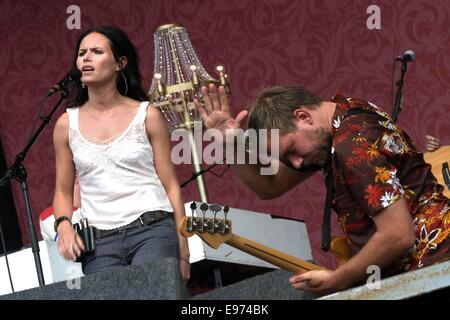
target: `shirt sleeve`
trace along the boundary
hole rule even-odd
[[[340,176],[354,198],[370,217],[399,200],[404,194],[404,189],[397,175],[397,168],[393,163],[392,159],[404,153],[409,151],[409,146],[400,128],[391,121],[374,114],[363,114],[350,117],[343,122],[338,139],[339,143],[335,145],[335,150],[340,172]]]

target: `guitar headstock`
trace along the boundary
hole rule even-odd
[[[231,226],[231,221],[226,219],[226,215],[228,211],[228,205],[224,208],[216,204],[210,206],[204,203],[199,207],[203,213],[202,217],[194,216],[195,210],[191,204],[192,216],[184,217],[180,227],[180,233],[186,237],[190,237],[196,234],[206,243],[212,248],[216,249],[223,243],[231,239],[232,237]],[[212,212],[214,216],[213,218],[207,218],[205,215],[208,210]],[[225,215],[224,219],[216,217],[222,210]]]

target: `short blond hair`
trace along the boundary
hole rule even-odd
[[[301,107],[311,109],[315,109],[321,104],[323,100],[308,90],[302,87],[288,86],[278,86],[263,89],[250,106],[248,127],[256,130],[263,129],[279,129],[281,133],[288,133],[296,130],[294,111]]]

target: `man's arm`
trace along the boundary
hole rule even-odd
[[[303,173],[295,171],[291,169],[274,159],[271,161],[279,162],[271,165],[280,169],[274,175],[262,175],[261,170],[262,166],[259,162],[255,164],[251,164],[247,161],[243,164],[234,164],[233,168],[243,182],[262,199],[271,199],[280,196],[293,187],[312,175],[311,173]],[[227,135],[233,135],[233,131],[240,129],[242,123],[247,116],[248,112],[246,110],[242,111],[234,118],[231,116],[229,103],[227,95],[223,86],[217,88],[211,84],[208,88],[202,87],[201,92],[205,102],[204,106],[200,104],[199,100],[194,100],[195,106],[203,120],[204,124],[207,129],[214,128],[220,130],[222,133],[224,141],[227,141]],[[245,148],[235,147],[233,151],[242,150]]]
[[[376,214],[373,219],[376,226],[376,231],[366,245],[353,257],[349,261],[333,271],[312,271],[291,277],[290,282],[293,287],[310,291],[317,294],[322,295],[340,291],[350,287],[354,284],[367,278],[367,268],[372,265],[378,266],[382,269],[390,264],[396,259],[404,255],[412,246],[415,240],[415,231],[411,216],[405,198],[401,199]]]
[[[296,171],[289,168],[282,163],[275,159],[271,161],[277,161],[279,168],[277,173],[273,175],[261,175],[260,171],[262,166],[259,164],[236,164],[232,166],[239,177],[244,183],[248,187],[261,199],[266,200],[276,198],[280,196],[312,175],[314,173],[305,173]]]

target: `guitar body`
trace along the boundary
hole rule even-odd
[[[450,146],[444,146],[433,152],[427,152],[423,154],[425,162],[431,165],[433,174],[436,178],[439,184],[443,185],[445,189],[443,193],[446,197],[450,198],[450,191],[446,185],[444,179],[442,172],[442,164],[446,162],[450,162]]]
[[[336,237],[332,237],[329,251],[333,254],[334,254],[338,261],[338,265],[341,266],[351,258],[351,253],[349,245],[345,236],[334,236]]]

